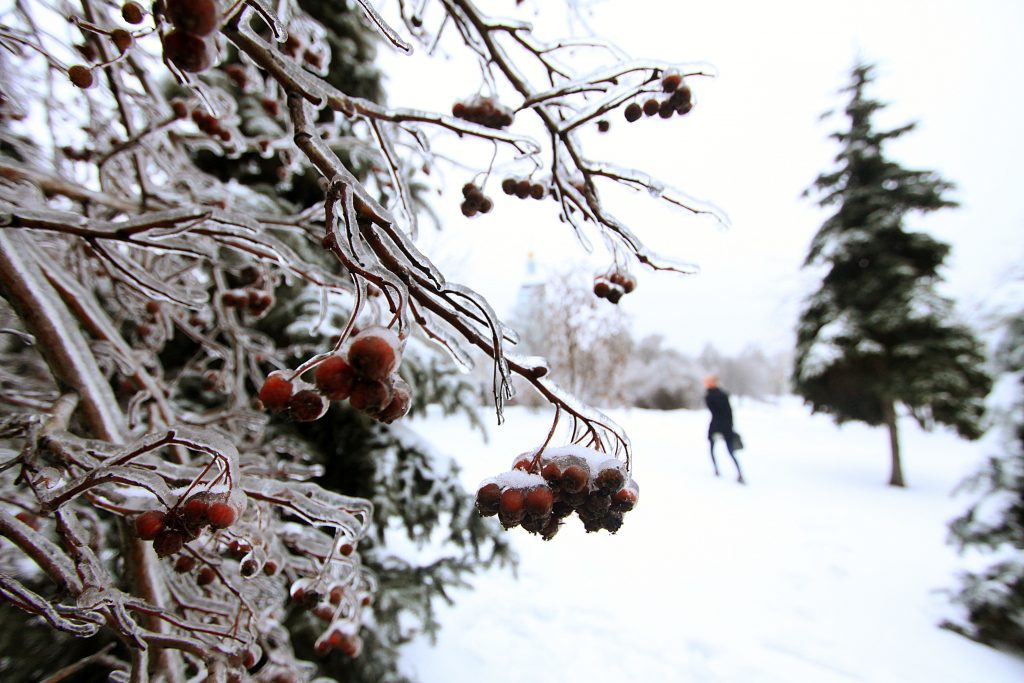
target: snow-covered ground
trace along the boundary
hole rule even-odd
[[[706,412],[623,411],[610,413],[632,436],[641,501],[618,534],[586,534],[574,516],[550,543],[517,529],[511,532],[521,558],[518,579],[505,569],[475,578],[475,590],[456,591],[454,607],[441,606],[442,631],[436,646],[421,638],[405,649],[404,670],[423,683],[501,682],[727,682],[1018,683],[1024,680],[1024,661],[936,627],[940,619],[956,614],[941,591],[952,586],[962,562],[945,542],[947,521],[965,508],[968,500],[950,498],[951,490],[982,458],[981,448],[944,433],[921,433],[910,420],[902,423],[907,491],[888,488],[886,433],[854,424],[836,428],[828,418],[811,415],[795,400],[773,405],[734,402],[738,428],[748,447],[739,454],[749,486],[736,485],[732,465],[723,449],[718,458],[724,477],[714,479],[706,449]],[[511,408],[506,425],[491,429],[491,441],[485,445],[464,419],[418,421],[414,428],[460,462],[467,487],[510,466],[513,456],[539,444],[548,432],[548,416]]]

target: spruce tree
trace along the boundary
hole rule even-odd
[[[954,186],[932,171],[908,169],[885,155],[884,144],[914,130],[914,123],[887,130],[876,129],[872,117],[885,105],[865,92],[873,79],[873,66],[861,63],[853,67],[845,113],[850,125],[830,136],[840,144],[835,169],[819,176],[807,193],[817,195],[820,207],[835,210],[813,238],[804,266],[819,266],[825,271],[820,287],[806,300],[799,318],[793,387],[814,410],[829,413],[839,422],[851,420],[887,427],[891,451],[891,486],[904,486],[897,423],[897,408],[904,407],[925,429],[937,424],[951,426],[964,438],[975,439],[982,433],[983,400],[992,385],[983,368],[983,350],[968,327],[956,322],[952,302],[936,291],[949,246],[926,234],[906,228],[905,217],[957,206],[948,196]]]
[[[1009,318],[994,358],[998,380],[990,402],[994,442],[999,451],[988,459],[984,466],[961,485],[961,489],[977,492],[977,499],[966,512],[950,524],[950,540],[962,551],[969,549],[996,558],[986,569],[963,573],[958,593],[953,598],[966,609],[967,624],[945,623],[947,627],[987,644],[1011,647],[1024,653],[1024,507],[1024,309]]]

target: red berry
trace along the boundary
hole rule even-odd
[[[484,485],[478,490],[476,500],[476,507],[479,513],[483,516],[492,516],[498,513],[501,497],[501,493],[500,486],[496,483],[492,482]]]
[[[589,473],[581,467],[575,465],[571,465],[562,472],[560,485],[563,490],[569,493],[577,493],[584,490],[587,486],[589,482]]]
[[[189,555],[181,555],[176,560],[174,566],[174,571],[178,573],[187,573],[194,569],[197,564],[197,560],[193,557]]]
[[[196,579],[197,586],[206,586],[212,583],[216,580],[217,576],[216,572],[210,566],[203,566],[197,574]]]
[[[161,511],[152,510],[143,513],[135,518],[135,523],[136,535],[143,540],[153,540],[165,529],[166,523],[166,514]]]
[[[165,0],[166,15],[178,30],[200,36],[207,36],[217,28],[220,21],[220,12],[217,0]]]
[[[196,527],[204,525],[207,521],[209,504],[203,495],[199,495],[191,498],[182,506],[182,514],[186,522],[189,526]]]
[[[343,400],[348,398],[352,391],[356,378],[355,372],[346,360],[340,356],[334,355],[321,362],[315,369],[315,383],[318,389],[330,400]]]
[[[124,3],[121,10],[122,17],[126,23],[134,25],[142,23],[144,16],[144,10],[138,3],[131,1]]]
[[[677,72],[668,72],[663,77],[661,83],[663,91],[667,93],[671,93],[677,90],[677,89],[682,83],[682,76]]]
[[[601,469],[595,478],[595,485],[600,489],[607,492],[612,493],[616,492],[622,488],[625,483],[625,476],[623,470],[616,466],[609,466]]]
[[[553,502],[553,494],[551,489],[547,485],[542,485],[530,489],[526,494],[524,506],[527,514],[538,517],[545,517],[551,513]]]
[[[263,569],[263,573],[268,576],[273,576],[277,574],[279,569],[278,564],[272,560],[268,560],[264,565]]]
[[[197,73],[207,70],[213,63],[213,55],[209,45],[201,36],[191,33],[176,29],[163,36],[163,49],[165,58],[183,71]]]
[[[553,482],[557,482],[562,476],[561,470],[557,464],[551,461],[542,467],[541,474],[544,479],[550,483]]]
[[[612,495],[612,505],[613,509],[623,512],[632,510],[635,506],[638,500],[638,493],[636,489],[626,486]]]
[[[665,100],[659,105],[659,109],[658,113],[661,118],[666,119],[670,118],[674,115],[675,111],[675,107],[671,101],[672,100]]]
[[[90,88],[94,83],[94,78],[90,69],[86,65],[77,64],[72,66],[68,69],[68,77],[75,86],[82,89]]]
[[[164,530],[157,535],[153,542],[153,548],[159,557],[165,557],[176,553],[181,550],[184,544],[184,536],[179,531],[173,530]]]
[[[687,107],[688,112],[688,107],[692,105],[692,91],[690,87],[686,85],[682,85],[673,93],[669,99],[678,112],[679,108]]]
[[[408,413],[411,406],[411,389],[407,383],[399,378],[395,380],[393,387],[393,398],[387,405],[375,418],[385,424],[389,424],[403,417]]]
[[[267,377],[259,393],[259,399],[265,409],[275,412],[281,412],[288,408],[293,389],[293,384],[280,374],[275,373]]]
[[[646,116],[652,117],[658,113],[660,108],[660,104],[657,99],[651,98],[646,101],[643,106],[643,111]]]
[[[631,123],[640,119],[643,113],[643,109],[639,103],[632,102],[624,109],[624,116],[627,121]]]
[[[355,409],[374,416],[379,413],[390,404],[393,398],[393,390],[391,384],[385,381],[372,379],[361,379],[356,382],[349,399],[350,405]]]
[[[350,543],[345,543],[340,546],[339,551],[343,556],[347,557],[351,555],[354,551],[354,546]]]
[[[318,419],[327,411],[327,402],[317,391],[310,389],[305,389],[294,394],[291,398],[289,404],[289,414],[292,420],[298,422],[310,422]]]
[[[381,380],[387,378],[397,367],[400,359],[397,348],[398,342],[397,338],[393,332],[378,327],[364,330],[353,339],[348,351],[348,360],[356,373],[365,378]]]
[[[122,29],[114,29],[110,35],[112,41],[115,45],[120,53],[126,52],[131,46],[133,42],[133,36],[129,31]]]
[[[637,284],[635,278],[629,275],[625,275],[621,284],[623,289],[624,293],[629,293],[635,290]]]
[[[610,288],[608,282],[601,280],[595,282],[593,290],[595,295],[600,298],[606,298],[609,292]]]
[[[344,594],[344,589],[340,586],[336,586],[331,588],[329,595],[329,600],[331,604],[336,606],[340,604]]]
[[[513,465],[513,469],[520,470],[525,472],[529,472],[532,464],[533,458],[532,456],[523,456],[518,458]]]
[[[503,192],[507,195],[511,195],[515,194],[516,190],[517,182],[514,178],[508,177],[503,180],[501,186]]]
[[[232,525],[236,521],[237,514],[234,508],[227,503],[218,501],[210,504],[206,516],[209,523],[212,527],[220,529],[226,528]]]
[[[501,493],[499,501],[499,511],[511,516],[522,515],[525,508],[526,494],[523,490],[515,488],[510,488]]]

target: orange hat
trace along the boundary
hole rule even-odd
[[[714,374],[710,374],[704,378],[703,383],[706,389],[717,387],[718,383],[718,376]]]

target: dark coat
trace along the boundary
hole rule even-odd
[[[733,432],[733,417],[728,395],[726,392],[717,387],[708,388],[705,398],[706,403],[711,413],[711,420],[708,432],[709,438],[716,433],[721,433],[728,439]]]

